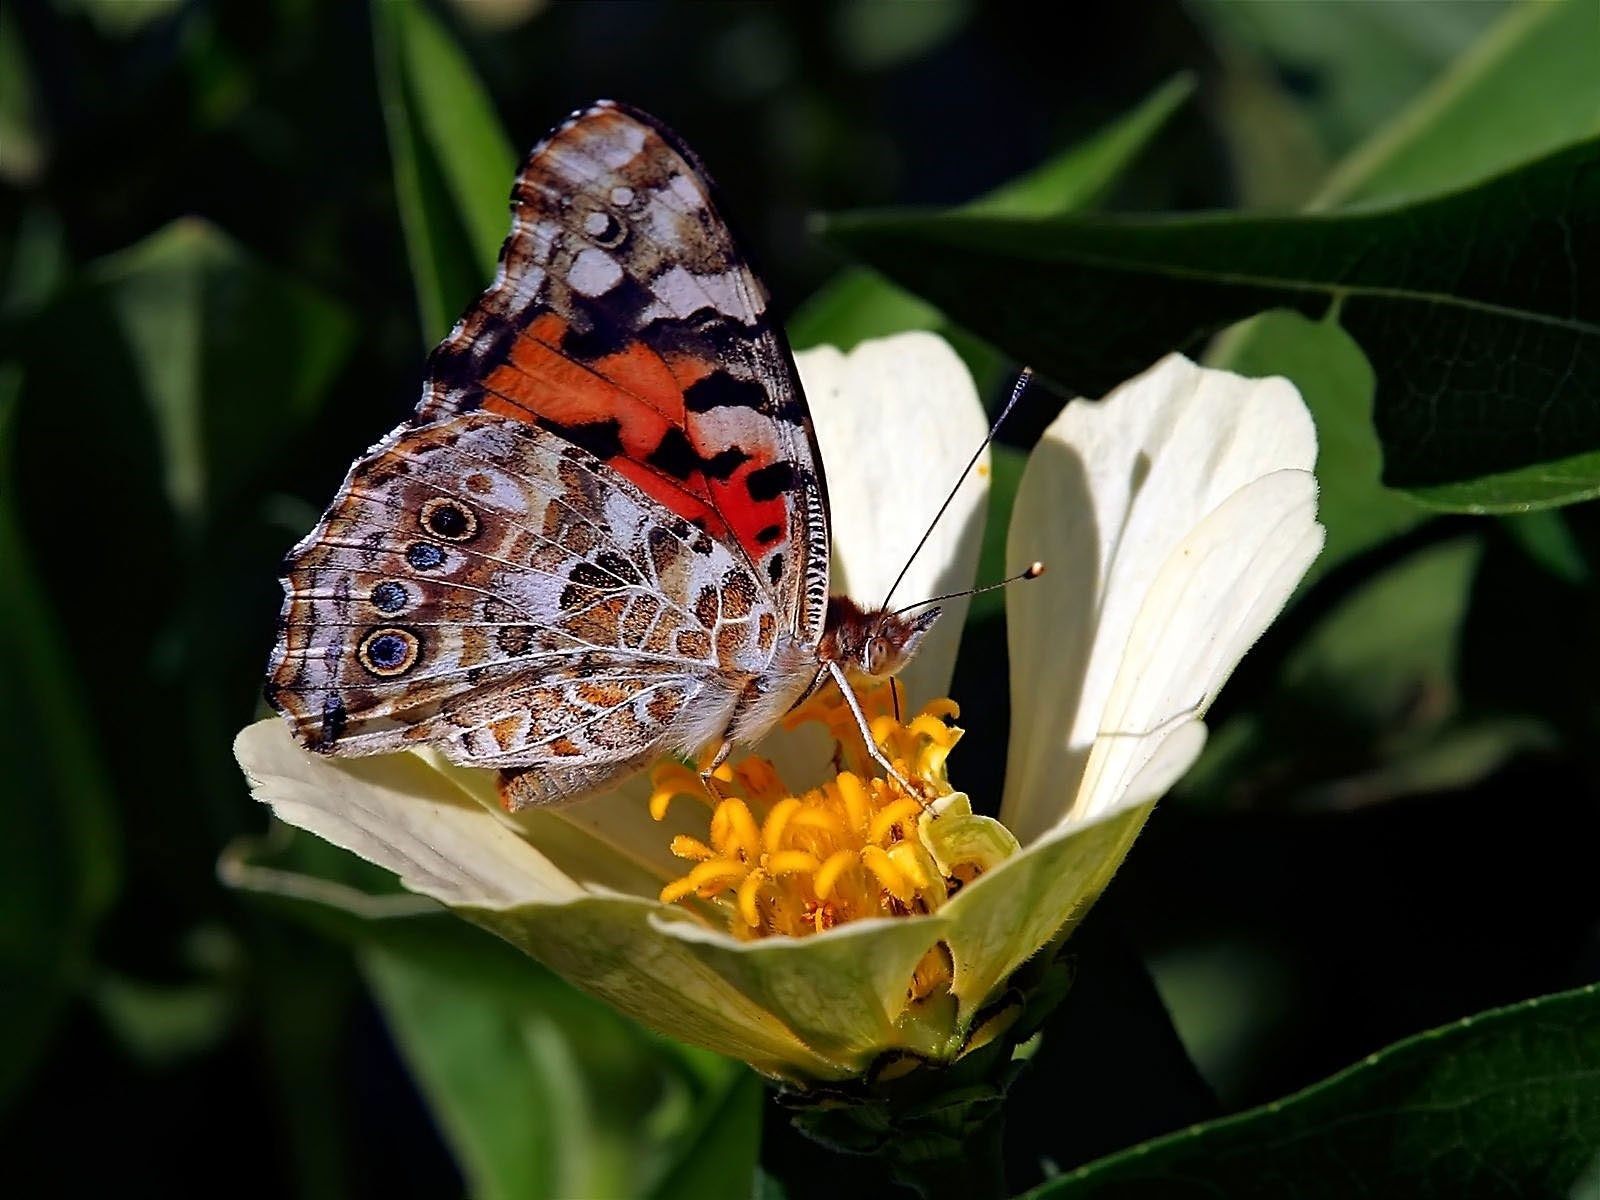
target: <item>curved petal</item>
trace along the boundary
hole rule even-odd
[[[1159,737],[1114,807],[1070,823],[1062,823],[968,887],[941,912],[955,969],[953,986],[965,1021],[1013,972],[1045,946],[1069,934],[1095,902],[1121,864],[1155,803],[1195,761],[1205,742],[1205,726],[1191,719]]]
[[[296,744],[283,721],[273,717],[248,726],[235,739],[234,752],[256,798],[270,805],[276,816],[397,874],[405,887],[449,905],[469,900],[480,903],[558,902],[581,894],[581,889],[513,829],[466,794],[450,787],[442,776],[416,755],[404,754],[338,760],[311,755]]]
[[[944,340],[927,332],[911,332],[861,343],[847,355],[824,346],[796,355],[812,414],[828,483],[833,537],[831,591],[849,595],[864,606],[878,606],[988,430],[984,411],[966,365]],[[988,451],[959,489],[893,595],[902,604],[971,586],[976,575],[988,498]],[[913,711],[948,690],[968,600],[946,602],[943,615],[902,675]]]
[[[954,969],[952,989],[959,1000],[964,1021],[1019,967],[1053,939],[1072,930],[1098,898],[1125,857],[1154,803],[1149,800],[1088,821],[1058,828],[959,892],[941,912]]]
[[[1007,592],[1012,679],[1012,731],[1002,818],[1025,844],[1066,815],[1079,791],[1091,749],[1100,733],[1119,733],[1131,747],[1166,724],[1200,714],[1238,657],[1160,712],[1168,693],[1147,682],[1143,708],[1129,699],[1113,720],[1106,709],[1122,674],[1137,620],[1160,626],[1163,617],[1145,606],[1159,577],[1202,524],[1240,490],[1278,471],[1309,477],[1316,453],[1315,429],[1296,389],[1284,378],[1256,380],[1203,368],[1173,354],[1097,403],[1073,401],[1046,431],[1023,473],[1008,535],[1008,558],[1016,569],[1037,557],[1051,568],[1042,579]],[[1208,574],[1209,586],[1225,589],[1219,607],[1253,604],[1263,588],[1257,565],[1243,560],[1234,575]],[[1252,640],[1289,595],[1285,590],[1253,626]],[[1313,511],[1295,500],[1304,528],[1316,529]],[[1187,603],[1173,584],[1162,591],[1167,603]],[[1180,673],[1168,680],[1181,691],[1197,681]],[[1209,643],[1213,632],[1195,622],[1187,629]],[[1258,505],[1284,499],[1271,491],[1253,494]],[[1237,513],[1256,511],[1247,500]]]
[[[577,985],[649,1027],[686,1042],[749,1062],[764,1073],[789,1078],[838,1079],[859,1071],[881,1047],[877,1022],[859,1019],[867,1007],[855,980],[838,981],[858,1003],[849,1006],[831,1032],[827,1053],[820,1053],[786,1024],[772,996],[776,988],[781,993],[787,963],[743,962],[744,945],[712,935],[686,918],[664,917],[661,906],[629,897],[589,896],[564,905],[525,905],[508,908],[457,907],[457,912],[513,943]]]
[[[496,772],[459,766],[432,750],[412,751],[477,802],[517,829],[575,883],[628,892],[653,901],[664,884],[682,874],[682,861],[671,855],[669,847],[674,835],[704,833],[704,820],[695,821],[696,809],[692,804],[674,805],[663,822],[655,822],[648,813],[651,786],[648,774],[637,775],[615,788],[559,806],[537,806],[506,814],[500,804]]]
[[[942,931],[935,920],[881,920],[850,925],[807,939],[740,940],[700,923],[687,913],[613,888],[622,867],[604,857],[605,845],[588,838],[589,863],[582,860],[581,829],[550,813],[537,850],[514,823],[475,796],[487,772],[440,771],[416,754],[333,760],[309,754],[294,743],[282,721],[273,717],[242,730],[234,747],[256,797],[271,806],[278,817],[398,874],[405,887],[430,897],[528,951],[576,984],[660,1032],[748,1061],[769,1074],[798,1078],[841,1078],[860,1071],[887,1048],[905,1045],[932,1055],[954,1050],[914,1021],[902,1021],[911,972]],[[555,865],[565,857],[573,874]]]
[[[1316,482],[1307,471],[1285,470],[1272,473],[1239,490],[1212,513],[1176,548],[1150,588],[1128,636],[1120,671],[1102,713],[1102,735],[1097,739],[1068,818],[1083,819],[1120,804],[1128,781],[1145,767],[1178,717],[1203,715],[1241,658],[1279,612],[1322,547],[1324,530],[1315,521]]]

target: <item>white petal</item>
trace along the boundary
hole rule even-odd
[[[1296,388],[1283,378],[1256,380],[1202,368],[1174,354],[1096,404],[1075,400],[1048,429],[1023,473],[1008,539],[1008,560],[1016,570],[1037,557],[1050,568],[1041,580],[1009,590],[1007,600],[1012,678],[1012,734],[1002,818],[1026,843],[1072,810],[1083,819],[1089,797],[1074,806],[1093,744],[1101,733],[1115,734],[1122,748],[1101,750],[1093,809],[1103,813],[1153,747],[1145,738],[1202,713],[1239,657],[1281,607],[1321,543],[1314,517],[1315,430]],[[1268,559],[1227,552],[1226,543],[1249,529]],[[1281,482],[1250,491],[1252,484],[1277,472]],[[1203,539],[1189,544],[1225,508]]]
[[[1287,470],[1270,474],[1239,490],[1210,515],[1174,552],[1148,592],[1125,646],[1121,670],[1103,711],[1101,733],[1069,816],[1080,819],[1122,804],[1127,782],[1145,766],[1151,734],[1204,713],[1241,658],[1280,610],[1320,550],[1324,533],[1315,520],[1316,483],[1307,471]]]
[[[514,830],[415,755],[403,754],[336,760],[309,754],[295,743],[281,719],[273,718],[248,726],[235,738],[234,751],[256,798],[270,805],[280,820],[317,835],[397,874],[406,888],[446,903],[504,907],[526,903],[556,903],[580,895],[582,890]]]
[[[984,412],[965,364],[943,339],[921,331],[863,342],[846,356],[827,346],[797,354],[797,362],[810,406],[826,473],[833,529],[833,592],[847,594],[864,606],[878,606],[988,430]],[[894,594],[897,605],[972,586],[976,573],[988,496],[988,453],[964,482]],[[968,601],[947,601],[941,618],[902,677],[913,709],[948,690]]]
[[[669,847],[674,834],[705,835],[705,809],[684,800],[672,806],[665,821],[655,822],[648,813],[651,784],[648,772],[642,772],[614,788],[562,805],[526,808],[514,814],[504,814],[499,801],[497,772],[456,765],[434,750],[415,752],[484,807],[515,827],[576,884],[632,893],[653,900],[664,884],[682,875],[684,863],[671,855]]]

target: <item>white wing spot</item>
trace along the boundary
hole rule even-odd
[[[584,228],[586,233],[594,237],[603,237],[610,228],[611,222],[607,214],[599,210],[588,214],[584,222]]]
[[[684,175],[678,174],[671,177],[668,184],[669,189],[690,209],[696,209],[702,206],[704,199],[702,192],[692,179]]]
[[[568,274],[568,281],[574,290],[587,297],[598,297],[617,285],[622,280],[623,270],[611,256],[600,250],[591,247],[586,248],[577,255]]]
[[[594,153],[603,165],[614,170],[624,168],[643,150],[645,142],[645,128],[630,122],[619,122],[607,126],[604,136],[595,137],[593,144]]]
[[[647,319],[664,316],[682,319],[709,305],[723,315],[747,322],[753,316],[748,298],[742,289],[738,269],[709,274],[693,274],[679,264],[663,272],[650,281],[650,289],[657,302],[642,315]]]
[[[537,267],[527,267],[515,281],[512,292],[518,306],[530,304],[537,298],[546,277],[545,271]]]
[[[633,203],[635,196],[633,189],[627,186],[618,186],[612,189],[610,197],[613,204],[625,208]]]

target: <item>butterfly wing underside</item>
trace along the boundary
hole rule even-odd
[[[829,540],[825,486],[808,412],[782,331],[768,318],[766,296],[718,211],[711,181],[675,136],[646,116],[604,101],[571,117],[532,152],[514,182],[511,230],[494,281],[432,354],[417,414],[356,463],[322,523],[291,553],[267,696],[305,746],[325,753],[365,755],[433,744],[456,762],[514,770],[505,790],[512,805],[559,800],[611,783],[664,752],[695,752],[710,726],[690,711],[711,701],[726,707],[743,679],[761,671],[780,632],[814,647],[826,614]]]

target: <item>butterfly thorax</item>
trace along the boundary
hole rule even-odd
[[[719,737],[738,745],[752,745],[771,731],[778,721],[814,689],[822,672],[817,647],[788,634],[780,635],[769,662],[761,670],[738,677],[726,675],[712,682],[711,691],[725,690],[731,712]],[[716,700],[709,696],[706,710],[715,711]]]

